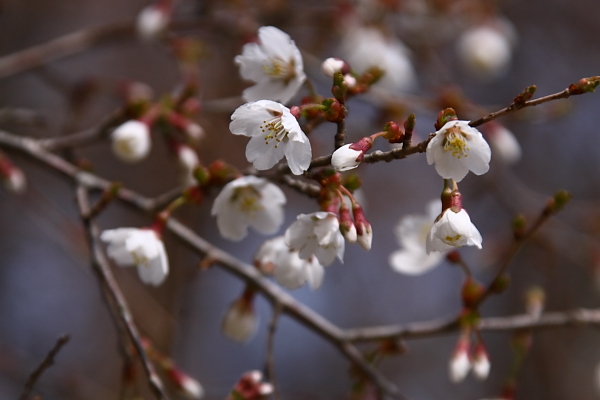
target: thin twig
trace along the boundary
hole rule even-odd
[[[59,337],[53,347],[46,356],[40,365],[32,372],[27,381],[24,387],[24,389],[19,399],[20,400],[27,400],[34,385],[44,372],[54,364],[54,359],[63,346],[70,341],[70,335],[64,335]]]
[[[80,185],[77,188],[77,201],[79,208],[86,230],[92,251],[92,263],[94,267],[99,274],[103,285],[108,289],[108,293],[119,310],[117,314],[120,318],[128,333],[130,338],[138,353],[149,381],[152,390],[158,399],[165,400],[170,400],[164,389],[164,386],[153,365],[142,343],[142,339],[125,298],[112,272],[99,240],[99,229],[89,216],[91,211],[90,207],[88,190]]]
[[[275,336],[280,318],[282,313],[282,307],[276,302],[273,307],[273,313],[269,328],[267,343],[266,372],[267,380],[273,385],[274,389],[273,396],[275,400],[281,400],[281,395],[279,387],[277,383],[275,369],[275,352],[274,350]]]

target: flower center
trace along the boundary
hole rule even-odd
[[[445,138],[443,142],[443,146],[445,151],[450,151],[454,157],[460,158],[464,157],[468,157],[468,153],[470,150],[468,143],[467,137],[459,128],[453,127],[448,129]]]
[[[454,245],[457,242],[462,238],[462,235],[458,234],[454,236],[446,236],[445,238],[445,242],[450,245]]]
[[[285,81],[283,82],[287,85],[296,75],[295,67],[295,63],[293,59],[289,61],[285,61],[277,58],[271,58],[269,64],[263,66],[264,73],[273,79]]]
[[[134,261],[137,266],[141,266],[148,267],[150,266],[150,261],[141,250],[142,249],[138,249],[131,252],[134,259]]]
[[[261,201],[261,195],[259,191],[252,186],[246,186],[244,187],[236,188],[231,198],[231,201],[237,204],[239,210],[248,215],[252,216],[264,209],[264,207]]]
[[[282,113],[273,110],[269,110],[270,113],[274,115],[274,118],[270,120],[264,120],[262,125],[259,127],[265,135],[265,144],[269,145],[271,141],[275,141],[275,148],[278,148],[279,143],[286,139],[289,133],[283,125],[281,115],[282,117]]]

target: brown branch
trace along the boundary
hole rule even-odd
[[[77,188],[77,201],[81,216],[83,220],[90,245],[92,248],[92,264],[97,272],[103,285],[107,288],[107,292],[111,298],[111,302],[117,306],[117,313],[130,338],[138,353],[141,360],[152,390],[158,399],[165,400],[170,400],[164,389],[164,386],[155,369],[142,343],[142,340],[126,300],[110,268],[110,265],[105,255],[100,242],[99,237],[100,232],[90,215],[91,211],[87,189],[79,185]]]
[[[279,387],[277,383],[275,369],[275,352],[274,347],[275,341],[275,337],[282,312],[281,306],[275,305],[272,312],[272,317],[269,328],[267,343],[266,372],[267,380],[273,385],[274,389],[273,396],[275,400],[281,400],[281,395]]]
[[[70,335],[63,335],[58,338],[54,346],[46,356],[40,365],[32,372],[27,381],[24,387],[24,389],[19,399],[20,400],[27,400],[34,385],[44,372],[54,364],[54,359],[63,346],[70,341]]]
[[[115,22],[94,27],[86,28],[76,32],[70,33],[50,41],[0,58],[0,78],[4,78],[19,73],[44,65],[52,61],[72,55],[81,52],[102,41],[108,40],[127,35],[131,35],[134,30],[134,24],[132,20],[125,22]]]

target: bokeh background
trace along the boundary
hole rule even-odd
[[[118,399],[121,381],[122,361],[118,347],[117,332],[90,264],[87,243],[77,214],[72,183],[20,154],[8,154],[28,176],[28,190],[22,197],[0,190],[0,398],[18,398],[29,373],[38,365],[61,333],[73,337],[34,389],[46,399]],[[418,118],[417,133],[423,138],[432,131],[436,112],[444,107],[439,94],[454,84],[473,102],[490,111],[506,106],[526,87],[536,83],[539,96],[557,92],[583,77],[600,73],[600,25],[596,24],[600,5],[596,0],[416,1],[380,2],[398,6],[397,13],[388,9],[368,16],[384,26],[410,48],[417,79],[409,93],[395,92],[393,105],[367,95],[350,101],[349,141],[377,132],[387,120],[415,112]],[[468,211],[484,237],[484,250],[464,249],[463,254],[482,281],[492,278],[496,259],[505,252],[511,237],[510,222],[518,212],[532,219],[556,190],[565,188],[575,195],[572,204],[528,243],[510,268],[513,284],[505,294],[490,299],[482,309],[486,317],[524,312],[524,292],[534,284],[545,288],[548,311],[599,306],[600,161],[597,117],[600,107],[598,95],[592,94],[524,110],[501,120],[520,141],[524,157],[511,166],[494,157],[489,174],[479,177],[470,174],[461,185]],[[306,287],[293,292],[296,298],[342,328],[428,320],[456,314],[460,308],[461,270],[446,263],[417,278],[398,274],[389,267],[388,255],[399,247],[392,231],[403,214],[424,212],[424,204],[439,195],[443,183],[421,154],[400,161],[361,166],[367,214],[374,228],[373,249],[367,253],[355,244],[347,247],[344,264],[328,266],[323,287],[315,293]],[[198,37],[206,48],[199,66],[204,110],[198,121],[207,133],[199,151],[206,164],[221,157],[244,169],[246,139],[231,135],[226,127],[244,84],[232,60],[257,26],[274,25],[289,33],[305,54],[305,69],[323,95],[329,94],[328,79],[320,71],[320,62],[330,56],[338,56],[347,4],[335,1],[180,1],[175,6],[173,35]],[[257,304],[262,322],[257,335],[244,346],[222,337],[219,323],[228,306],[243,290],[243,283],[217,268],[199,272],[198,257],[166,235],[172,274],[159,289],[142,285],[134,269],[114,269],[142,332],[206,388],[206,399],[222,399],[244,371],[264,368],[270,306],[261,298]],[[44,124],[3,123],[3,129],[36,137],[50,137],[94,126],[108,113],[123,104],[115,88],[125,79],[148,83],[159,97],[180,85],[180,71],[168,41],[143,41],[130,33],[29,71],[0,79],[0,107],[23,107],[41,114]],[[408,341],[408,353],[384,361],[380,369],[411,399],[474,399],[498,396],[513,362],[509,333],[484,334],[492,362],[491,376],[483,383],[470,376],[461,384],[450,384],[447,367],[457,338],[456,334]],[[537,331],[518,379],[518,399],[598,398],[599,332],[584,327]],[[147,1],[91,0],[3,0],[0,18],[0,55],[6,55],[77,30],[116,21],[133,21]],[[284,399],[347,399],[350,391],[349,364],[332,346],[285,316],[276,338],[276,367]],[[461,66],[455,50],[456,37],[471,22],[469,9],[484,7],[511,21],[518,36],[509,72],[495,80],[481,80],[468,74]],[[109,142],[98,142],[75,151],[75,156],[91,161],[97,173],[153,197],[179,184],[178,165],[167,147],[156,139],[150,158],[133,165],[124,165],[111,154]],[[248,262],[265,237],[253,234],[237,244],[221,238],[210,215],[211,197],[204,204],[177,211],[177,216],[201,236]],[[149,225],[150,217],[115,202],[99,218],[102,228]],[[286,228],[298,213],[316,212],[317,203],[287,189]],[[314,155],[331,153],[335,126],[327,123],[311,134]],[[94,88],[85,103],[73,99],[72,92],[83,84]],[[434,12],[420,25],[413,13],[424,5]],[[360,7],[383,7],[374,0],[361,2]]]

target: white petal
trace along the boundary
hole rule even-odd
[[[432,269],[436,266],[443,260],[444,254],[437,252],[429,254],[426,253],[424,248],[420,251],[405,249],[393,252],[390,256],[389,261],[394,270],[400,273],[411,275],[420,275]]]

